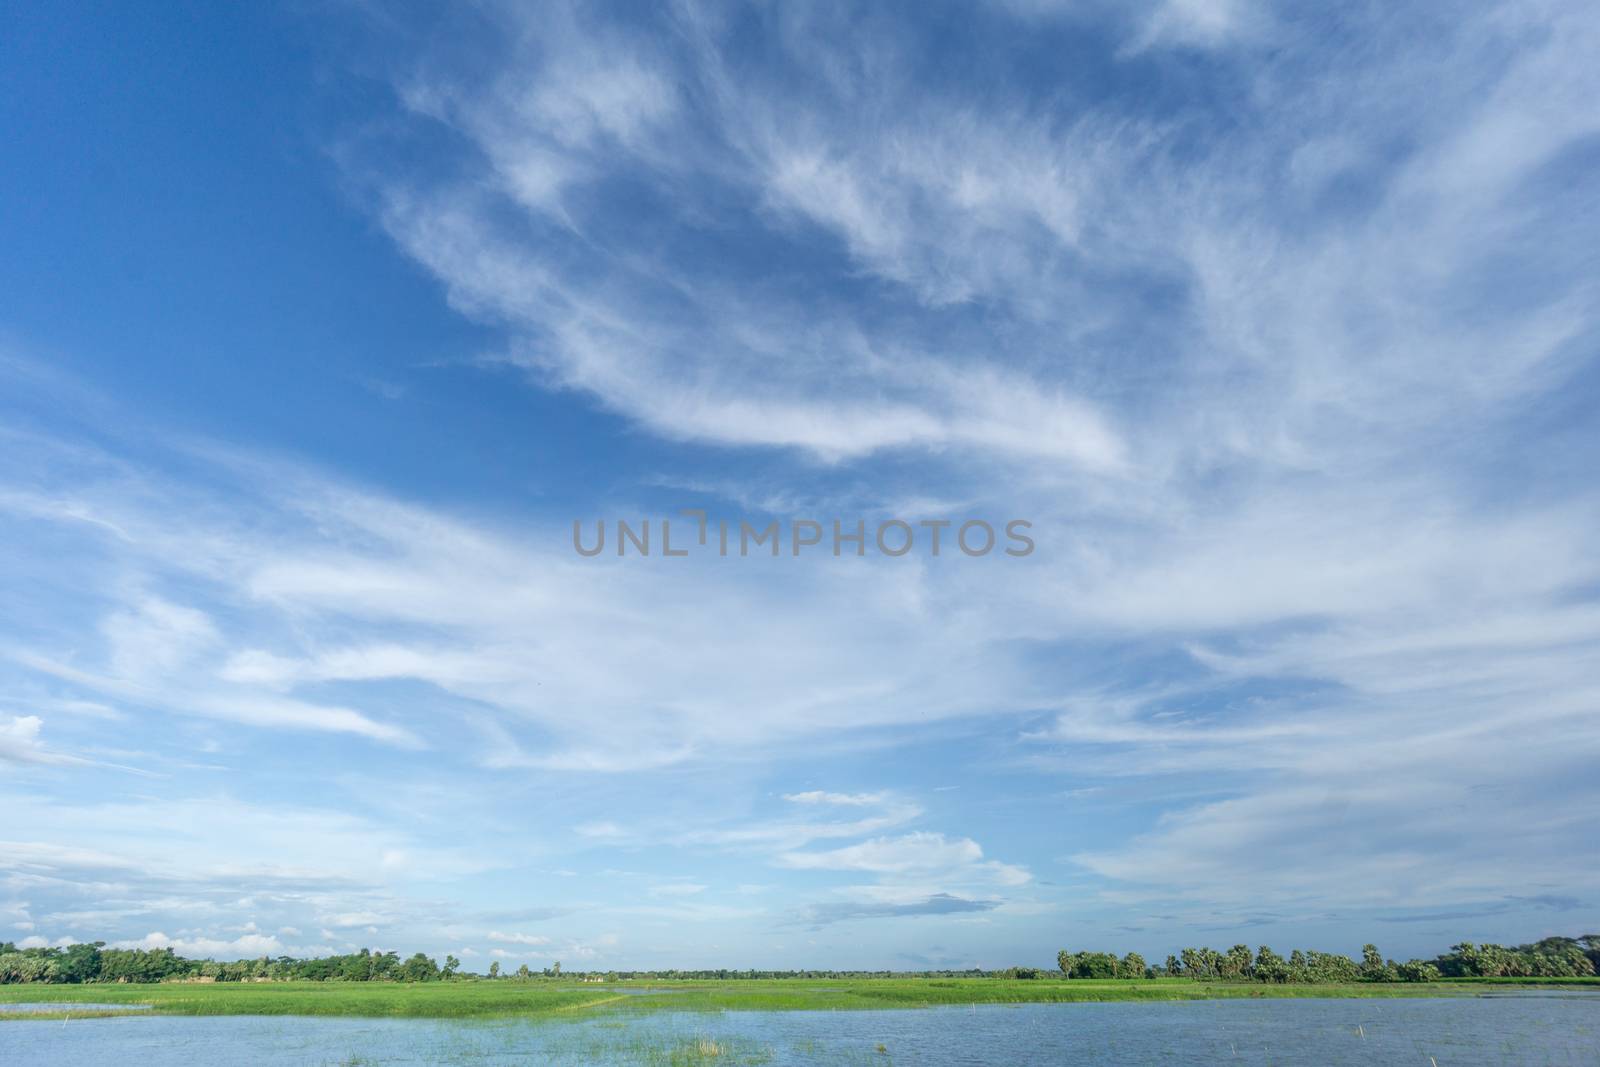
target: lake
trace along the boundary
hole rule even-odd
[[[997,1067],[1019,1064],[1207,1063],[1353,1065],[1600,1064],[1600,995],[1576,994],[1497,995],[1446,999],[1302,999],[962,1006],[911,1010],[827,1012],[615,1013],[568,1019],[468,1021],[242,1016],[212,1017],[139,1016],[104,1019],[0,1022],[0,1063],[54,1065],[126,1064],[131,1061],[249,1063],[254,1065],[357,1064],[902,1064]]]

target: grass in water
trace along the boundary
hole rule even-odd
[[[554,1018],[664,1011],[764,1011],[917,1008],[951,1005],[1190,1000],[1228,998],[1440,997],[1489,994],[1509,983],[1464,983],[1271,985],[1193,981],[1182,979],[1134,981],[885,978],[853,979],[621,982],[602,985],[560,982],[464,981],[411,984],[318,982],[128,985],[0,985],[0,1003],[48,1003],[61,1009],[38,1013],[0,1012],[0,1020],[33,1020],[117,1013],[120,1007],[164,1015],[285,1015],[440,1018],[548,1016]],[[1600,990],[1600,979],[1564,981],[1564,987]],[[95,1007],[74,1010],[75,1001]]]

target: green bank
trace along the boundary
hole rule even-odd
[[[705,981],[532,982],[473,980],[414,984],[313,982],[112,984],[0,986],[0,1004],[48,1004],[62,1007],[47,1014],[0,1011],[0,1019],[11,1021],[134,1012],[168,1015],[278,1015],[440,1018],[590,1014],[596,1012],[862,1010],[978,1004],[1169,1001],[1218,999],[1455,997],[1481,995],[1519,985],[1600,992],[1600,979],[1555,982],[1532,980],[1277,985],[1168,979],[1125,981],[890,978]]]

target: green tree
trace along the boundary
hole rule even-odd
[[[105,943],[101,941],[90,944],[83,943],[70,945],[59,955],[57,964],[60,981],[72,983],[92,982],[98,978],[101,965],[101,950]]]
[[[1341,954],[1312,951],[1306,953],[1311,982],[1343,983],[1352,982],[1359,978],[1359,970],[1356,964],[1348,957]]]
[[[439,972],[436,962],[420,951],[404,962],[399,969],[398,976],[401,981],[410,982],[420,982],[436,980],[439,976]]]
[[[1254,978],[1258,981],[1274,983],[1283,983],[1289,979],[1289,967],[1283,959],[1267,945],[1261,945],[1258,950],[1254,965]]]
[[[1386,962],[1374,944],[1363,945],[1363,960],[1360,970],[1360,980],[1374,982],[1396,981],[1397,974],[1392,964]]]
[[[1126,979],[1141,979],[1146,977],[1147,967],[1144,958],[1138,952],[1129,952],[1119,964],[1117,969],[1118,977]]]
[[[493,961],[490,965],[488,973],[489,978],[494,979],[499,977],[500,971],[500,965],[499,961]]]
[[[1114,955],[1101,952],[1082,952],[1075,956],[1072,970],[1069,977],[1076,979],[1112,979],[1117,977],[1119,962]]]
[[[1397,973],[1400,980],[1407,982],[1426,982],[1438,980],[1441,976],[1440,970],[1433,964],[1414,959],[1398,966]]]
[[[0,984],[11,983],[49,983],[57,981],[59,977],[58,965],[55,959],[27,951],[0,952]]]

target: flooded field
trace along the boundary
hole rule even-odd
[[[564,1019],[443,1020],[280,1017],[128,1017],[0,1022],[0,1063],[70,1065],[146,1062],[248,1062],[254,1064],[773,1064],[914,1064],[985,1067],[1023,1063],[1088,1064],[1159,1062],[1350,1065],[1357,1064],[1600,1064],[1600,996],[1582,993],[1523,994],[1449,999],[1317,999],[1135,1003],[984,1005],[894,1011],[668,1012],[600,1014]]]

